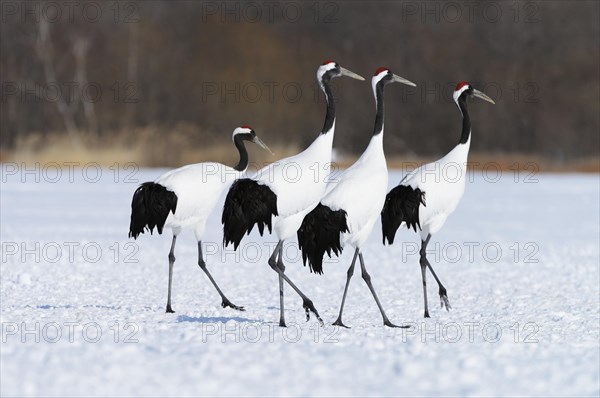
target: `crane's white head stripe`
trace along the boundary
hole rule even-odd
[[[382,67],[380,67],[375,73],[373,77],[372,78],[372,86],[373,92],[375,92],[376,86],[389,72],[389,69]]]
[[[336,68],[336,62],[332,61],[326,61],[318,68],[317,73],[317,78],[319,82],[321,82],[323,75],[327,72],[331,70]]]
[[[247,125],[243,125],[243,126],[238,127],[234,130],[232,135],[232,139],[234,139],[237,134],[249,133],[253,130],[252,127],[251,127]]]

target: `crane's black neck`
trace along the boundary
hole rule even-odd
[[[384,122],[384,90],[385,84],[382,78],[376,85],[375,93],[376,109],[376,115],[374,128],[373,133],[373,137],[383,132]]]
[[[458,101],[458,105],[463,117],[461,137],[459,143],[464,145],[468,140],[470,136],[471,132],[471,123],[467,107],[466,100],[466,95],[464,94],[459,97]]]
[[[252,140],[251,134],[247,133],[242,133],[234,135],[234,143],[239,153],[240,158],[238,164],[233,168],[236,170],[241,172],[245,170],[248,166],[248,162],[249,160],[247,151],[245,147],[244,140]]]
[[[322,78],[321,87],[325,95],[326,99],[326,115],[324,125],[321,134],[325,134],[329,132],[332,128],[334,124],[335,120],[335,103],[332,91],[330,85],[330,78],[326,73]]]

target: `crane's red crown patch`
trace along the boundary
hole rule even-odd
[[[376,71],[374,75],[375,76],[379,74],[384,71],[387,71],[388,69],[388,68],[381,66],[383,67],[379,67]]]

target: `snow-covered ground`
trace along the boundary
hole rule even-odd
[[[274,238],[246,237],[239,253],[221,250],[220,206],[210,220],[204,248],[209,268],[231,301],[248,309],[244,313],[221,308],[218,296],[196,263],[196,246],[192,232],[182,235],[178,242],[174,275],[173,314],[165,314],[169,236],[144,235],[137,241],[127,239],[131,195],[140,182],[153,179],[163,170],[103,169],[98,179],[95,166],[71,170],[63,164],[60,176],[53,165],[30,171],[5,163],[1,176],[1,392],[3,396],[39,395],[48,396],[217,396],[298,395],[389,396],[440,395],[599,396],[600,330],[599,211],[600,187],[598,175],[536,175],[503,173],[497,182],[494,169],[485,175],[476,172],[458,209],[430,245],[430,260],[447,288],[453,310],[440,310],[435,281],[428,276],[431,319],[423,320],[422,293],[416,234],[403,230],[394,246],[382,246],[380,226],[376,226],[364,253],[373,281],[392,322],[411,325],[411,329],[384,329],[376,305],[357,271],[351,284],[344,319],[351,329],[328,327],[337,314],[352,250],[345,251],[340,259],[326,262],[324,276],[311,275],[303,266],[294,241],[286,249],[287,273],[314,302],[327,324],[323,329],[312,319],[306,323],[300,299],[286,288],[287,329],[278,328],[278,286],[275,273],[265,263]],[[395,184],[402,174],[397,171],[390,174],[390,184]]]

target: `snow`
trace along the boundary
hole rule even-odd
[[[165,314],[170,236],[144,235],[136,241],[127,239],[131,195],[139,183],[156,178],[165,170],[149,169],[116,173],[114,169],[102,169],[98,179],[93,168],[65,170],[57,177],[41,167],[28,174],[20,167],[6,164],[2,166],[1,205],[1,395],[6,396],[255,396],[259,395],[404,396],[598,396],[600,392],[600,324],[599,211],[600,185],[598,175],[535,175],[504,173],[500,177],[474,172],[461,204],[430,244],[430,261],[448,290],[452,311],[440,310],[435,280],[427,275],[431,319],[423,319],[417,234],[402,230],[393,246],[382,246],[379,222],[364,249],[365,261],[383,305],[392,321],[413,326],[409,329],[386,329],[359,271],[354,273],[343,318],[352,329],[339,329],[328,325],[336,319],[352,251],[346,249],[340,259],[325,261],[325,276],[312,275],[303,266],[294,241],[285,246],[286,272],[313,301],[327,325],[321,329],[313,318],[307,323],[299,297],[286,286],[287,329],[278,328],[278,285],[275,273],[265,264],[274,239],[255,234],[245,238],[238,254],[221,248],[220,203],[207,224],[204,253],[213,276],[233,303],[246,306],[245,313],[221,308],[219,297],[196,262],[196,246],[192,232],[182,234],[176,249],[173,292],[174,314]],[[401,179],[401,171],[390,172],[390,187]]]

